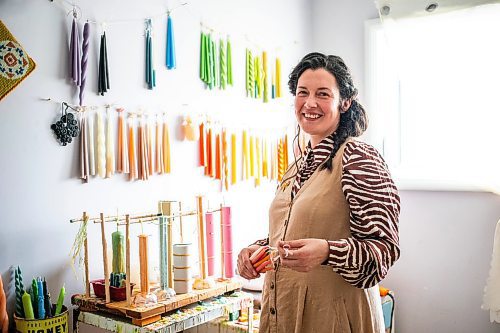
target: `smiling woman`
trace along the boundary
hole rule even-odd
[[[312,52],[303,58],[289,76],[289,90],[295,97],[295,114],[299,125],[297,137],[301,130],[310,135],[310,141],[304,150],[288,168],[269,210],[269,236],[242,250],[237,261],[240,275],[248,279],[255,279],[262,274],[255,270],[250,258],[262,245],[277,249],[279,254],[273,268],[265,273],[260,332],[383,332],[383,319],[377,284],[383,279],[392,265],[400,257],[398,223],[400,205],[399,196],[384,160],[372,146],[353,139],[362,134],[368,125],[365,111],[357,99],[357,92],[348,69],[341,57]]]

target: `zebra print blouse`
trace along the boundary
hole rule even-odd
[[[367,288],[381,281],[386,275],[388,270],[400,256],[398,225],[400,209],[400,200],[397,189],[392,180],[387,166],[384,160],[375,148],[365,143],[357,141],[352,141],[346,144],[342,158],[342,166],[343,170],[341,182],[343,191],[350,208],[350,229],[352,236],[348,238],[336,240],[328,240],[329,246],[329,256],[325,264],[329,265],[349,283],[360,288]],[[305,159],[309,158],[309,162],[304,161],[306,166],[300,170],[292,189],[292,197],[327,156],[333,147],[333,141],[332,137],[327,137],[313,149],[306,150]],[[268,245],[268,238],[253,243],[259,245]],[[313,160],[310,155],[315,155]]]

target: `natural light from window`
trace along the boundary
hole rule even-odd
[[[397,180],[415,187],[438,187],[442,189],[485,189],[500,188],[500,5],[489,5],[444,14],[379,23],[367,23],[367,76],[368,108],[372,127],[367,138],[382,151]]]

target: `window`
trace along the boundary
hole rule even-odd
[[[371,123],[366,139],[383,153],[397,182],[420,187],[437,186],[441,189],[500,189],[500,41],[500,5],[489,5],[443,14],[384,22],[368,22],[366,27],[367,107]]]

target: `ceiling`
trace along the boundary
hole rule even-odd
[[[385,6],[390,7],[388,14],[381,16],[383,17],[398,18],[412,16],[428,15],[429,13],[425,10],[427,6],[434,3],[438,5],[432,13],[438,13],[447,12],[453,10],[476,6],[478,5],[496,3],[500,3],[500,0],[375,0],[376,5],[381,13],[387,12],[387,8],[384,10],[381,9]]]

